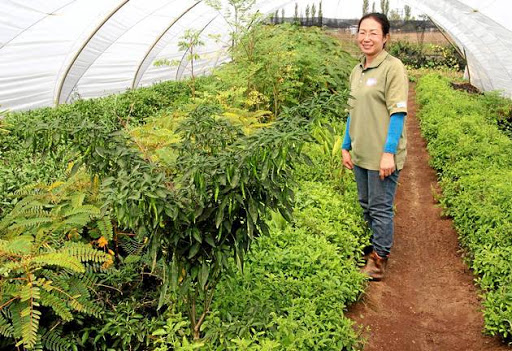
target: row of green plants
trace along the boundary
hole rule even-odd
[[[463,71],[466,64],[465,60],[457,51],[453,46],[445,45],[418,43],[413,43],[406,41],[392,41],[387,49],[392,55],[399,58],[407,67],[415,69],[425,68],[430,69],[448,69],[458,71]]]
[[[355,269],[363,237],[367,235],[355,204],[355,192],[350,175],[342,173],[339,154],[340,133],[347,95],[346,81],[354,60],[320,30],[285,26],[252,26],[232,50],[233,61],[210,76],[183,82],[170,82],[105,98],[82,101],[73,104],[7,115],[2,121],[0,159],[0,277],[0,348],[64,350],[93,348],[98,350],[289,349],[352,349],[359,341],[343,311],[360,293],[365,279]]]
[[[422,132],[428,142],[428,150],[431,156],[431,164],[439,172],[443,194],[440,201],[446,215],[452,217],[460,237],[460,242],[466,250],[467,260],[477,276],[476,280],[484,294],[484,303],[485,331],[492,335],[500,335],[509,343],[512,339],[512,210],[512,187],[509,180],[512,175],[512,141],[497,125],[503,106],[511,103],[504,100],[496,103],[500,98],[495,94],[481,95],[452,90],[448,79],[436,74],[430,74],[420,79],[417,89],[417,98],[421,106],[420,115]]]

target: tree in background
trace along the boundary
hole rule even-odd
[[[298,3],[295,3],[295,9],[293,21],[294,24],[298,25],[300,24],[299,19]]]
[[[279,22],[279,11],[277,10],[276,9],[274,17],[275,19],[274,24],[278,24]]]
[[[190,64],[190,70],[191,74],[189,82],[190,87],[192,94],[192,98],[195,98],[195,73],[194,69],[196,61],[200,59],[200,56],[197,52],[197,48],[205,45],[205,43],[200,39],[201,33],[199,30],[193,29],[187,29],[184,33],[180,38],[178,42],[178,47],[180,50],[185,52],[184,61]],[[163,66],[179,66],[184,63],[177,60],[170,61],[167,59],[162,59],[157,61],[153,64],[158,67]]]
[[[320,1],[319,6],[319,11],[318,16],[319,26],[322,26],[323,24],[323,16],[322,5],[322,1]]]
[[[306,25],[310,24],[309,23],[310,9],[309,3],[306,7],[305,11],[306,21]]]
[[[392,21],[399,21],[401,20],[401,16],[397,9],[392,9],[389,15],[389,20]]]
[[[252,13],[252,8],[256,1],[257,0],[228,0],[225,13],[223,16],[232,29],[230,34],[232,39],[231,48],[235,47],[246,30],[254,20],[255,14]],[[224,9],[220,0],[207,0],[206,4],[219,11]]]
[[[285,10],[283,7],[281,10],[281,23],[284,23],[285,21]]]
[[[404,20],[407,21],[411,20],[411,7],[407,5],[405,5],[404,8]]]
[[[376,13],[377,12],[376,7],[376,3],[374,2],[372,2],[372,13]]]
[[[363,16],[364,16],[369,13],[369,0],[363,0],[362,11]]]
[[[387,16],[389,13],[389,0],[380,0],[381,13],[385,14]]]
[[[314,26],[315,21],[316,13],[316,10],[317,12],[315,4],[312,4],[311,9],[311,22]]]

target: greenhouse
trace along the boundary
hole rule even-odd
[[[238,0],[0,0],[0,350],[506,350],[512,346],[512,121],[512,5],[504,0],[296,0],[292,1]]]

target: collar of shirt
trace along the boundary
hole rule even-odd
[[[362,70],[378,67],[385,59],[388,55],[387,51],[386,50],[382,50],[373,60],[369,66],[365,68],[365,66],[364,68],[366,58],[363,56],[359,64]]]

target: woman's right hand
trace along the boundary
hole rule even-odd
[[[350,170],[352,170],[354,166],[352,162],[351,156],[349,151],[345,149],[342,149],[342,158],[343,166]]]

